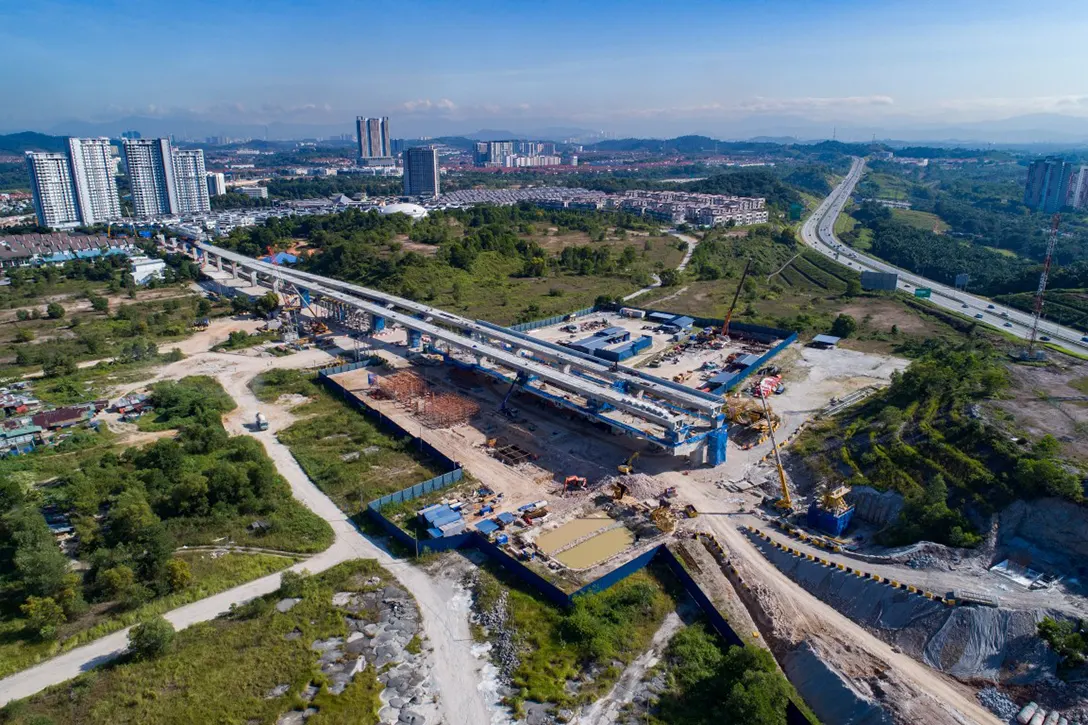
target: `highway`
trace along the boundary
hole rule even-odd
[[[899,275],[898,288],[911,295],[919,287],[932,289],[932,303],[1023,339],[1030,339],[1032,316],[1020,310],[993,303],[989,299],[965,293],[948,286],[917,275],[855,250],[841,243],[834,234],[834,224],[865,170],[865,159],[855,158],[849,173],[803,224],[801,234],[802,241],[808,246],[856,271],[894,272]],[[1078,355],[1088,355],[1088,336],[1074,329],[1043,320],[1040,324],[1039,335],[1047,344]]]

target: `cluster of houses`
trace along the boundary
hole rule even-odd
[[[19,382],[0,388],[0,404],[4,417],[0,424],[0,456],[12,456],[31,452],[44,445],[54,445],[65,439],[73,428],[96,425],[95,416],[110,407],[108,400],[97,400],[75,405],[51,408],[46,406],[34,396],[31,386],[28,382]],[[147,394],[134,394],[119,399],[111,409],[121,414],[121,421],[133,420],[151,409]]]

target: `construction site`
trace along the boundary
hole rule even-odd
[[[901,504],[881,492],[817,485],[778,457],[809,422],[861,402],[907,366],[907,360],[824,345],[800,345],[788,332],[634,308],[593,311],[518,330],[466,318],[335,280],[270,270],[242,257],[228,274],[278,291],[311,337],[349,360],[379,357],[385,362],[332,376],[352,395],[463,466],[466,479],[390,511],[391,520],[420,538],[441,538],[473,529],[566,591],[573,591],[665,541],[707,534],[719,537],[725,552],[720,575],[703,568],[704,585],[731,588],[806,700],[819,712],[848,714],[840,722],[918,722],[998,722],[973,700],[980,677],[1034,694],[1053,678],[1054,664],[1031,629],[1046,611],[1082,617],[1086,607],[1073,582],[1054,582],[1024,561],[970,557],[924,547],[888,552],[871,547],[872,521],[896,516]],[[861,571],[898,586],[848,590]],[[992,688],[985,704],[992,711],[1013,708],[1009,696]],[[1050,707],[1068,707],[1074,694],[1050,691]],[[767,532],[779,545],[741,532],[751,528]],[[935,705],[933,691],[957,706]],[[806,538],[776,529],[783,522]],[[788,542],[795,554],[781,555]]]

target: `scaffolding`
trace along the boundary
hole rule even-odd
[[[438,393],[428,393],[424,398],[418,416],[423,423],[434,428],[455,426],[466,422],[473,417],[479,414],[480,408],[478,404],[467,398],[454,394],[442,392]]]
[[[402,405],[409,405],[414,401],[426,394],[426,382],[412,371],[402,371],[378,378],[376,395],[381,398],[391,400]]]

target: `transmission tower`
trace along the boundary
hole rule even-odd
[[[1057,212],[1052,219],[1045,259],[1034,302],[1032,326],[1028,350],[1028,357],[1033,359],[1038,334],[1039,324],[1041,319],[1044,302],[1044,295],[1046,288],[1053,255],[1056,245],[1061,217]]]

